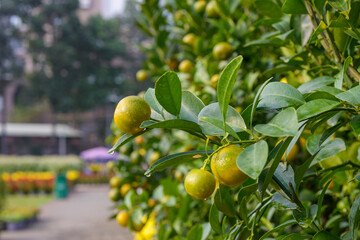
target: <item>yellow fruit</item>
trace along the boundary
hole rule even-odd
[[[149,160],[149,164],[150,166],[158,160],[161,156],[161,155],[160,153],[156,151],[157,152],[154,152],[150,155]]]
[[[134,140],[136,144],[140,145],[144,144],[144,138],[141,134],[140,136],[137,136]]]
[[[209,198],[211,196],[215,189],[216,185],[216,180],[214,176],[209,172],[203,169],[194,169],[187,174],[185,178],[184,184],[186,192],[190,195],[198,199],[205,200]]]
[[[303,150],[307,149],[306,148],[306,139],[302,137],[300,137],[299,140],[300,145]]]
[[[281,79],[280,82],[284,83],[288,83],[287,79],[285,77]]]
[[[196,39],[196,35],[194,33],[190,33],[186,35],[185,35],[182,40],[183,40],[184,43],[190,45],[190,46],[194,46],[195,41]]]
[[[146,150],[144,148],[140,148],[138,151],[140,155],[140,156],[144,157],[146,154]]]
[[[113,176],[110,180],[109,183],[112,188],[116,188],[120,187],[121,183],[122,180],[118,177],[117,176]]]
[[[146,81],[148,77],[148,75],[147,71],[143,70],[139,70],[136,74],[136,79],[140,82]]]
[[[120,191],[122,197],[125,197],[127,193],[131,190],[131,185],[129,184],[123,184],[125,185],[121,186]]]
[[[177,21],[182,21],[184,17],[184,12],[181,10],[177,10],[179,11],[176,11],[174,15],[174,19]]]
[[[113,188],[109,191],[108,196],[111,201],[117,202],[116,201],[120,200],[121,195],[118,189],[114,188]]]
[[[191,73],[193,70],[193,63],[191,61],[187,60],[183,60],[179,65],[179,71],[185,73]]]
[[[116,216],[116,220],[120,226],[126,227],[128,224],[130,218],[130,214],[126,211],[122,210],[124,211],[120,211]]]
[[[177,170],[174,172],[174,178],[179,181],[183,181],[184,177],[184,175],[181,171]]]
[[[204,11],[206,7],[206,1],[202,0],[198,0],[200,1],[195,2],[194,6],[194,10],[199,13],[205,12]]]
[[[150,207],[150,208],[155,206],[157,202],[156,200],[150,198],[148,201],[148,207]]]
[[[290,151],[286,159],[287,162],[292,162],[295,158],[296,160],[296,158],[299,153],[299,148],[297,144],[296,143]],[[283,161],[285,157],[285,153],[282,158]]]
[[[226,185],[232,187],[236,187],[240,185],[245,182],[248,178],[248,176],[240,170],[237,166],[236,161],[237,157],[244,149],[238,146],[234,145],[230,145],[222,149],[215,154],[213,156],[211,160],[211,169],[213,173],[218,180],[220,184]]]
[[[233,51],[232,47],[229,43],[225,42],[218,42],[214,47],[212,53],[213,53],[213,57],[217,60],[223,60],[228,58],[232,55]]]
[[[178,63],[177,59],[173,58],[172,58],[168,60],[167,59],[166,63],[170,70],[173,70],[177,67]]]
[[[139,152],[137,151],[133,151],[130,155],[130,162],[134,164],[139,164],[141,160],[141,156]]]
[[[109,170],[111,170],[115,168],[116,166],[116,164],[112,161],[108,161],[106,164],[106,168]]]
[[[217,88],[217,86],[219,78],[219,74],[216,74],[212,76],[210,80],[210,86],[215,89]]]
[[[114,121],[117,126],[123,131],[130,134],[134,134],[139,132],[143,130],[140,126],[142,122],[150,119],[151,111],[149,104],[144,100],[139,97],[135,96],[129,96],[122,99],[118,104],[114,113]]]
[[[287,162],[292,162],[295,158],[296,160],[296,158],[299,153],[299,147],[296,143],[290,151],[286,159]],[[285,158],[285,154],[286,154],[285,152],[282,157],[283,162]],[[276,145],[280,143],[281,141],[280,139],[276,144]]]
[[[219,17],[219,11],[218,7],[216,3],[217,2],[213,0],[209,2],[206,7],[206,14],[210,17],[214,18]]]

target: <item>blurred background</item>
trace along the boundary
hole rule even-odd
[[[107,196],[108,186],[100,187],[81,187],[76,190],[84,194],[83,198],[90,199],[81,209],[84,199],[75,198],[70,205],[52,205],[42,213],[45,204],[54,200],[67,198],[72,194],[75,183],[108,183],[111,173],[105,168],[107,161],[119,159],[117,155],[107,154],[108,147],[112,145],[112,141],[104,142],[109,133],[116,103],[124,96],[137,93],[150,85],[136,81],[135,74],[140,68],[145,57],[136,46],[147,41],[145,37],[135,26],[135,2],[123,0],[0,0],[0,177],[0,227],[3,231],[3,239],[56,239],[56,231],[49,226],[36,225],[35,229],[40,235],[34,236],[28,232],[20,233],[14,230],[28,229],[43,214],[42,219],[46,221],[53,218],[50,212],[57,216],[58,231],[65,230],[74,232],[74,220],[79,224],[84,218],[95,217],[102,218],[104,223],[109,214],[106,210],[110,201]],[[111,240],[114,232],[119,233],[115,222],[110,226],[102,226],[103,232],[93,235],[94,239],[106,239],[107,232]],[[101,210],[90,215],[89,209],[94,209],[95,205]],[[79,208],[82,215],[77,217],[74,209]],[[86,236],[73,234],[75,240]],[[71,239],[64,233],[59,239]],[[84,228],[91,228],[91,221]],[[9,235],[9,232],[17,232],[17,235]],[[58,213],[53,211],[59,207]],[[54,235],[48,235],[52,230]]]
[[[135,75],[144,57],[135,45],[146,40],[144,36],[134,25],[134,3],[126,0],[66,0],[56,1],[36,0],[22,1],[0,0],[0,64],[1,154],[29,154],[34,155],[57,154],[79,154],[82,150],[104,144],[104,139],[108,134],[114,108],[121,96],[137,92],[146,88],[146,84],[136,84]]]

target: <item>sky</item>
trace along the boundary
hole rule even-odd
[[[104,0],[104,4],[105,4],[103,13],[105,16],[106,17],[112,17],[116,15],[121,14],[124,10],[126,2],[126,0]]]

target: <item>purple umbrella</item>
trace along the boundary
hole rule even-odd
[[[102,161],[117,160],[119,156],[120,155],[116,152],[112,154],[110,154],[108,153],[108,149],[105,147],[95,147],[81,152],[80,155],[81,158],[86,161]]]

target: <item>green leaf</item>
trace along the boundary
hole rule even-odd
[[[219,103],[212,103],[201,110],[198,116],[198,121],[201,128],[204,134],[208,135],[217,136],[225,135],[224,130],[224,125],[223,120],[221,116],[220,110]],[[233,129],[234,132],[239,132],[246,128],[245,122],[239,113],[232,107],[228,105],[226,119],[226,123],[229,127]],[[214,125],[214,121],[208,119],[216,119],[222,122],[222,128],[219,128],[218,124]]]
[[[191,132],[197,132],[201,133],[201,129],[199,125],[196,123],[190,121],[178,119],[169,119],[171,120],[166,120],[159,122],[154,121],[150,120],[143,122],[141,126],[143,128],[148,128],[152,129],[155,128],[174,129],[178,129]]]
[[[145,175],[149,175],[155,172],[164,170],[165,169],[169,167],[184,163],[186,162],[195,160],[203,158],[207,156],[207,153],[210,154],[214,151],[210,151],[198,150],[200,151],[195,151],[183,152],[174,154],[167,156],[161,158],[151,165],[148,169],[144,174]]]
[[[193,226],[189,231],[187,234],[186,238],[187,240],[200,239],[198,240],[202,239],[203,232],[203,228],[201,224],[196,224],[198,225]]]
[[[317,0],[315,1],[314,1],[316,8],[320,11],[318,12],[323,12],[323,9],[325,5],[326,0]]]
[[[133,135],[131,134],[127,134],[127,133],[123,135],[119,138],[115,144],[108,152],[108,153],[112,153],[122,146],[131,141],[138,136],[143,134],[150,130],[145,130],[143,131],[142,131]]]
[[[318,223],[321,225],[322,225],[321,222],[321,212],[323,200],[326,193],[326,191],[328,187],[331,182],[332,181],[328,181],[327,183],[322,190],[322,191],[318,199],[318,210],[316,215]]]
[[[290,199],[293,197],[292,190],[290,186],[291,184],[293,189],[296,189],[296,184],[294,180],[294,172],[291,166],[289,165],[285,165],[284,163],[280,163],[277,167],[273,177],[274,183],[276,183],[280,188]]]
[[[269,236],[274,233],[275,233],[285,228],[286,227],[293,225],[297,223],[296,220],[289,220],[285,222],[284,222],[281,224],[275,227],[269,231],[264,234],[259,240],[264,240]]]
[[[349,217],[349,226],[350,230],[349,231],[351,235],[352,238],[350,239],[357,239],[357,235],[360,221],[360,195],[358,195],[351,207]]]
[[[268,147],[267,143],[263,140],[260,140],[260,141],[254,144],[249,146],[238,155],[236,162],[239,169],[245,173],[245,174],[254,179],[257,179],[264,167],[265,166],[268,155]]]
[[[167,72],[164,74],[156,81],[155,86],[155,95],[158,101],[165,110],[174,115],[177,116],[179,115],[181,109],[182,95],[181,85],[180,80],[175,72]]]
[[[325,29],[326,31],[327,26],[326,25],[323,21],[321,21],[316,29],[311,36],[309,41],[310,43],[314,43],[318,41],[318,37]]]
[[[282,108],[290,106],[296,106],[301,105],[305,103],[305,101],[301,93],[297,89],[290,85],[285,83],[279,82],[272,82],[266,86],[261,94],[259,103],[258,108],[271,109]]]
[[[197,123],[198,121],[198,115],[200,112],[205,106],[203,102],[196,96],[191,92],[189,91],[183,91],[182,94],[182,103],[179,118]]]
[[[216,129],[222,132],[224,132],[223,129],[223,121],[212,117],[200,117],[201,124],[205,124],[205,122],[207,126],[213,125],[213,129],[212,130]],[[226,125],[225,129],[227,133],[228,133],[232,136],[239,140],[241,140],[240,139],[236,132],[227,124]],[[226,134],[221,134],[224,135]]]
[[[311,237],[311,235],[296,233],[292,233],[290,234],[276,238],[276,240],[301,240],[310,239]]]
[[[259,12],[259,13],[272,18],[279,18],[282,16],[282,12],[280,7],[277,4],[270,0],[256,0],[255,2],[255,6]]]
[[[324,86],[322,87],[321,87],[317,90],[321,91],[326,92],[335,96],[336,95],[344,91],[341,90],[330,86]]]
[[[224,69],[221,73],[218,81],[217,90],[217,96],[219,104],[221,114],[225,123],[226,120],[227,110],[228,108],[232,92],[238,72],[240,68],[243,58],[242,56],[237,56],[239,57],[234,58]]]
[[[317,233],[316,234],[312,239],[315,240],[342,240],[339,237],[335,236],[332,234],[326,231],[321,231]]]
[[[351,126],[358,137],[360,137],[360,115],[356,115],[358,116],[354,116],[352,119],[350,125],[351,123]]]
[[[296,209],[297,207],[297,205],[295,203],[291,202],[283,197],[282,195],[277,192],[271,197],[271,200],[274,205],[274,206],[277,210],[281,210]]]
[[[267,136],[278,137],[295,136],[298,132],[298,124],[296,112],[294,108],[287,108],[276,115],[269,123],[265,124],[259,124],[254,127],[255,130],[260,133]]]
[[[211,226],[211,227],[217,234],[221,234],[221,228],[219,216],[219,211],[216,207],[215,204],[212,204],[210,209],[209,216],[209,222]]]
[[[311,117],[315,116],[332,109],[340,104],[339,102],[330,100],[322,99],[317,99],[306,103],[298,108],[297,110],[298,120],[301,121]]]
[[[346,71],[352,60],[352,57],[350,56],[348,56],[345,61],[343,67],[338,75],[337,75],[334,86],[338,89],[342,89],[343,82],[344,76],[345,78]]]
[[[255,97],[251,108],[250,119],[250,130],[252,130],[252,126],[253,118],[255,111],[256,108],[259,102],[258,103],[261,94],[262,94],[263,91],[267,84],[269,83],[272,78],[271,78],[267,80],[262,84]]]
[[[258,189],[258,185],[259,184],[255,183],[247,186],[242,187],[239,192],[238,195],[237,202],[240,204],[243,198],[249,196],[253,193]]]
[[[325,144],[322,148],[316,155],[313,162],[316,163],[320,162],[336,154],[345,150],[347,149],[343,140],[339,138],[336,138],[331,141]]]
[[[216,191],[214,195],[214,203],[217,209],[222,212],[226,215],[230,217],[234,217],[236,212],[235,205],[232,195],[230,193],[230,187],[228,187],[224,185],[220,185],[218,189]]]
[[[262,177],[264,172],[264,179],[263,181],[261,180],[260,182],[260,176],[259,179],[259,187],[261,200],[264,196],[267,188],[270,183],[275,172],[280,162],[282,157],[290,143],[293,137],[289,137],[283,142],[276,147],[274,148],[278,151],[274,152],[272,151],[269,156],[267,162],[273,161],[271,164],[270,168],[265,168],[261,174]]]
[[[148,103],[153,110],[160,114],[162,114],[163,109],[159,102],[157,100],[155,96],[155,89],[151,88],[149,88],[146,92],[144,96],[144,100]]]
[[[351,104],[358,106],[360,106],[360,86],[356,86],[356,87],[350,89],[350,90],[337,94],[336,97],[341,100],[345,101]]]
[[[307,10],[305,6],[303,1],[301,0],[285,0],[283,6],[282,5],[282,10],[284,13],[291,14],[307,14]]]
[[[323,76],[314,79],[301,85],[298,89],[302,94],[309,93],[320,88],[334,83],[335,81],[335,79],[329,76]]]
[[[341,11],[339,12],[344,12],[349,10],[349,5],[348,7],[347,1],[343,0],[328,0],[328,2],[331,6],[337,10]]]
[[[300,209],[297,209],[293,210],[293,215],[298,224],[304,228],[308,228],[311,224],[313,221],[316,214],[318,208],[317,205],[306,206],[309,204],[303,205],[305,205],[304,209],[298,210]]]

